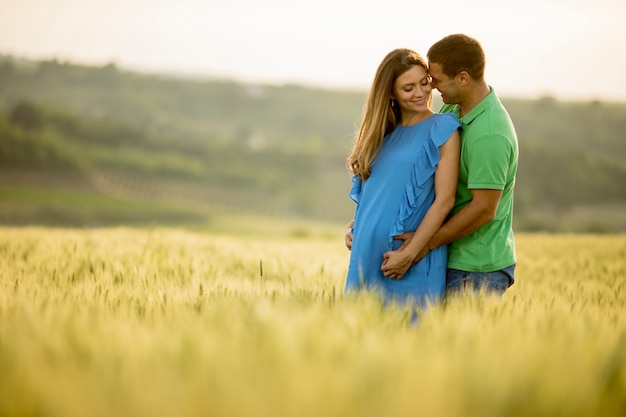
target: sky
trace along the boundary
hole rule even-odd
[[[0,54],[36,59],[51,59],[89,65],[105,65],[113,62],[120,68],[143,72],[167,72],[232,79],[245,82],[279,84],[292,83],[318,87],[368,90],[379,63],[388,52],[399,47],[412,48],[425,57],[429,46],[450,33],[465,33],[480,40],[487,57],[486,80],[502,97],[535,98],[548,95],[563,100],[597,100],[626,102],[626,0],[449,0],[445,1],[361,0],[0,0]]]

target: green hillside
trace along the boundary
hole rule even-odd
[[[100,225],[117,224],[210,224],[215,213],[245,213],[346,222],[352,215],[353,206],[347,195],[351,182],[344,164],[367,92],[314,89],[301,86],[251,85],[224,80],[190,79],[126,72],[113,65],[88,67],[54,61],[35,62],[3,57],[0,64],[0,224]],[[626,104],[597,102],[569,103],[546,97],[539,100],[503,99],[516,125],[520,144],[520,162],[516,200],[516,227],[523,230],[626,231],[626,141],[621,139],[626,127]]]

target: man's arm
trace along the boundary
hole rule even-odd
[[[494,219],[503,191],[498,189],[486,188],[474,188],[469,190],[473,199],[463,208],[446,221],[415,259],[414,263],[418,261],[430,250],[458,240],[468,235]],[[501,135],[495,134],[493,135],[485,135],[472,141],[472,146],[467,148],[467,160],[472,161],[470,169],[471,173],[468,183],[481,184],[501,184],[504,189],[511,159],[515,151],[510,142]]]
[[[502,190],[490,189],[471,189],[472,201],[466,206],[445,222],[432,237],[415,259],[414,263],[418,261],[425,256],[428,251],[457,240],[475,231],[495,218],[496,213],[499,202],[502,195]]]

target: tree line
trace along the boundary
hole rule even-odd
[[[0,170],[17,175],[31,171],[42,171],[61,176],[74,173],[88,179],[95,175],[125,175],[136,180],[182,184],[192,189],[206,201],[271,210],[273,213],[334,220],[348,219],[354,206],[346,196],[351,182],[345,164],[367,92],[317,89],[294,85],[255,85],[215,79],[196,79],[130,72],[110,64],[98,68],[55,61],[25,61],[3,56],[0,60]],[[563,229],[563,224],[551,225],[556,215],[583,207],[626,207],[626,142],[622,138],[626,125],[626,104],[598,102],[561,102],[549,96],[535,100],[502,99],[516,125],[520,146],[520,161],[515,206],[519,229]],[[617,231],[626,226],[619,220],[606,228]]]

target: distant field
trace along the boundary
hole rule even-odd
[[[626,416],[626,236],[518,234],[518,281],[501,300],[465,296],[427,310],[417,327],[409,327],[407,311],[385,308],[371,294],[349,299],[342,295],[348,254],[339,231],[332,227],[276,223],[255,219],[238,223],[237,235],[173,229],[110,229],[0,228],[0,416],[221,416],[228,417],[247,416],[446,416]]]

